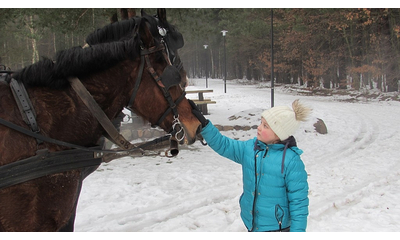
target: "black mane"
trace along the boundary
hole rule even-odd
[[[133,30],[138,22],[137,18],[132,18],[128,20],[124,20],[107,25],[105,27],[101,28],[98,29],[89,35],[87,36],[86,41],[89,45],[94,45],[96,44],[110,42],[122,39],[133,35]]]
[[[147,21],[150,25],[151,34],[157,39],[161,37],[158,32],[158,21],[156,17],[148,15],[144,13],[142,17],[137,17],[113,23],[97,30],[87,36],[86,41],[91,47],[87,48],[77,47],[61,51],[57,53],[54,61],[48,58],[43,58],[38,62],[24,68],[13,74],[13,78],[19,80],[27,87],[42,86],[59,89],[69,86],[68,78],[74,76],[79,77],[111,67],[129,56],[132,60],[138,56],[140,49],[138,38],[134,30],[137,24],[141,21]],[[167,26],[161,26],[168,29],[169,31],[165,39],[172,53],[183,46],[184,42],[182,36],[173,25],[167,23]]]
[[[123,60],[129,58],[134,59],[139,56],[140,47],[137,40],[137,36],[127,41],[119,41],[95,45],[87,48],[76,47],[58,52],[54,61],[48,58],[44,58],[36,63],[26,67],[19,71],[13,74],[13,78],[22,82],[27,87],[32,87],[37,86],[54,88],[58,89],[67,87],[69,85],[68,78],[74,76],[79,77],[106,69],[111,67]]]
[[[153,37],[159,39],[160,37],[158,27],[162,27],[168,29],[168,33],[165,37],[169,47],[173,51],[183,47],[184,43],[183,36],[178,31],[174,25],[167,23],[163,23],[167,25],[160,26],[160,22],[158,21],[157,16],[152,16],[142,12],[142,17],[135,17],[127,20],[123,20],[109,24],[103,27],[98,29],[94,32],[87,36],[86,43],[92,46],[93,45],[120,40],[131,37],[137,24],[141,21],[145,20],[150,26],[150,31]]]
[[[143,20],[147,21],[150,25],[150,30],[152,35],[157,38],[160,37],[158,31],[158,23],[155,17],[146,14],[141,17],[134,17],[127,20],[123,20],[109,24],[103,27],[98,29],[89,35],[88,35],[86,39],[86,43],[90,45],[115,41],[131,37],[137,24],[138,24]]]

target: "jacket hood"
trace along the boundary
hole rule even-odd
[[[290,137],[283,141],[278,142],[278,144],[281,144],[286,145],[287,143],[287,147],[297,147],[297,143],[294,137],[292,136],[290,136]]]
[[[281,141],[275,144],[280,144],[281,144],[285,146],[285,148],[297,147],[297,143],[294,137],[292,136],[290,136],[290,137],[283,141]],[[266,149],[267,144],[257,139],[256,138],[254,146],[254,150],[262,150]],[[277,147],[281,147],[283,146],[279,146]],[[273,145],[275,145],[274,144],[270,144]]]

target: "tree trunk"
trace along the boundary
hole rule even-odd
[[[210,68],[211,72],[211,78],[215,78],[215,72],[214,68],[215,70],[214,61],[213,54],[213,50],[214,49],[210,48],[210,56],[211,70]]]
[[[37,47],[37,43],[36,36],[37,30],[35,30],[33,23],[33,16],[29,16],[28,19],[28,23],[27,25],[31,34],[31,38],[32,54],[32,58],[31,60],[32,64],[38,61],[39,61],[39,55]]]

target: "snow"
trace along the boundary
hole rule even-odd
[[[324,96],[307,96],[278,85],[275,89],[275,105],[290,105],[296,98],[313,108],[312,116],[295,135],[298,146],[305,152],[302,156],[308,175],[310,204],[307,232],[395,232],[400,230],[400,186],[399,135],[400,102],[389,100],[383,101],[365,98],[360,101],[347,101],[351,97],[342,95]],[[181,147],[179,155],[173,159],[162,156],[138,157],[137,158],[125,157],[102,164],[95,172],[85,179],[78,205],[75,226],[77,232],[247,232],[240,218],[239,199],[242,189],[241,166],[216,154],[208,147],[197,142],[193,145]],[[215,124],[250,126],[259,125],[261,112],[271,106],[271,88],[265,83],[244,84],[237,80],[227,81],[225,94],[223,80],[219,79],[208,79],[212,93],[205,93],[205,97],[218,102],[208,106],[210,115],[205,116]],[[247,140],[256,136],[256,129],[246,130],[222,131],[224,135],[238,139]],[[319,117],[327,126],[328,134],[323,135],[316,132],[313,126]],[[205,79],[191,79],[189,89],[205,89]],[[196,96],[187,94],[188,99]]]

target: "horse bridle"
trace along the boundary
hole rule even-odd
[[[174,102],[170,93],[169,88],[175,85],[168,86],[164,83],[162,77],[160,77],[154,69],[150,62],[149,55],[161,51],[165,60],[168,64],[164,70],[169,67],[176,67],[178,71],[182,68],[182,63],[180,62],[177,67],[172,65],[167,51],[168,47],[163,39],[162,39],[160,44],[158,46],[154,46],[147,49],[141,45],[141,60],[140,69],[136,79],[135,86],[129,102],[126,108],[133,112],[132,107],[137,94],[142,79],[144,68],[145,63],[146,63],[148,71],[159,87],[168,103],[169,107],[159,119],[154,126],[159,126],[164,120],[172,111],[174,119],[172,123],[172,127],[170,133],[178,142],[182,141],[184,137],[184,133],[181,138],[179,135],[184,130],[179,119],[179,115],[177,110],[177,106],[185,97],[186,93],[182,87],[183,92],[179,98]]]

